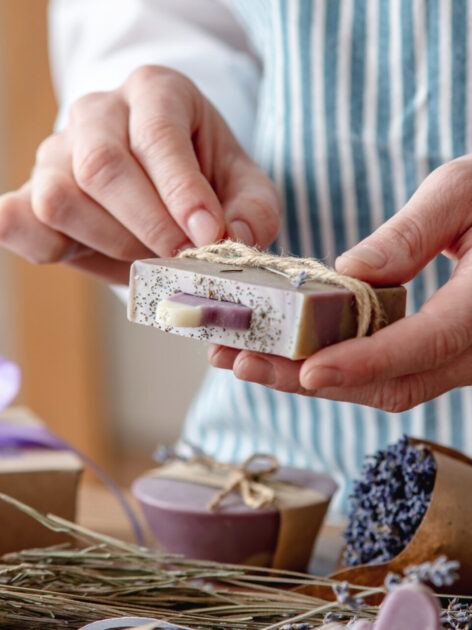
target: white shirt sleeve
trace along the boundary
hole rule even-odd
[[[180,71],[193,80],[205,96],[213,103],[232,129],[241,144],[250,152],[257,101],[260,66],[246,39],[244,32],[223,0],[51,0],[49,6],[50,52],[52,74],[60,107],[56,123],[56,129],[64,128],[70,106],[79,97],[90,92],[108,90],[118,87],[135,68],[147,64],[163,65]]]

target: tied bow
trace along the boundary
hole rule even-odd
[[[275,457],[265,454],[253,454],[240,465],[227,464],[218,462],[207,456],[205,456],[203,463],[216,470],[225,470],[229,472],[228,482],[213,498],[207,507],[211,510],[215,510],[224,498],[233,491],[239,492],[245,504],[249,507],[257,509],[269,506],[273,504],[275,500],[275,490],[261,481],[264,477],[274,474],[278,468],[278,463]],[[268,464],[262,468],[258,467],[250,468],[256,461]]]
[[[206,454],[202,449],[187,443],[192,453],[189,457],[181,457],[174,449],[163,446],[159,447],[154,454],[154,458],[161,466],[171,460],[179,460],[191,464],[200,464],[212,472],[228,472],[228,478],[222,489],[218,491],[208,505],[208,509],[213,511],[219,506],[225,497],[234,491],[239,493],[245,505],[252,508],[257,509],[273,505],[275,501],[275,489],[265,481],[276,472],[279,466],[277,459],[273,455],[255,453],[239,464],[223,463]]]

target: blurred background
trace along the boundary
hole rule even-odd
[[[128,484],[131,478],[151,465],[151,455],[156,443],[172,443],[178,436],[186,410],[204,374],[206,366],[206,346],[128,323],[125,307],[104,284],[70,269],[57,266],[34,266],[0,249],[0,353],[15,359],[22,367],[24,378],[19,402],[30,407],[56,432],[76,445],[108,470],[120,483]],[[19,187],[28,179],[37,146],[52,130],[56,109],[49,73],[47,51],[46,0],[0,0],[0,194]]]

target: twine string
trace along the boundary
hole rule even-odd
[[[215,510],[221,503],[225,497],[234,491],[239,492],[245,505],[255,509],[259,509],[273,504],[275,500],[275,493],[274,489],[263,483],[263,477],[272,475],[278,468],[278,461],[274,456],[265,454],[259,454],[255,453],[238,465],[219,462],[206,455],[196,457],[197,460],[215,470],[221,470],[229,472],[228,482],[221,490],[217,492],[208,505],[208,509]],[[251,468],[256,461],[263,462],[267,464],[264,468],[257,467]]]
[[[188,465],[199,464],[213,473],[223,472],[228,473],[223,481],[221,489],[217,491],[207,506],[209,510],[214,510],[220,505],[224,498],[234,491],[239,493],[245,505],[252,508],[257,509],[271,505],[275,502],[275,489],[265,482],[278,470],[279,465],[277,459],[273,455],[256,453],[249,457],[240,464],[225,463],[219,461],[208,455],[201,449],[187,442],[187,446],[191,449],[191,453],[187,458],[177,454],[174,448],[163,447],[158,449],[153,457],[162,466],[171,461],[176,460]]]
[[[365,336],[370,332],[374,332],[380,328],[382,317],[381,307],[377,296],[373,288],[367,283],[352,277],[341,274],[316,259],[290,256],[280,256],[267,252],[262,252],[257,249],[228,239],[219,243],[185,250],[179,253],[178,258],[190,258],[218,264],[236,264],[241,267],[263,268],[269,271],[280,272],[288,278],[295,286],[299,286],[305,279],[318,281],[322,283],[347,289],[353,293],[357,309],[357,337]]]

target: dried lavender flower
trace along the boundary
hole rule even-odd
[[[159,464],[162,465],[166,463],[171,459],[175,457],[175,452],[174,448],[163,444],[157,446],[152,456],[154,461]]]
[[[301,286],[309,277],[307,273],[303,271],[302,271],[297,274],[297,275],[291,282],[292,285],[297,288]]]
[[[392,573],[388,573],[384,582],[385,586],[388,590],[392,590],[401,585],[415,583],[430,583],[438,588],[452,585],[459,577],[457,572],[461,564],[457,561],[450,561],[443,555],[432,561],[425,562],[418,565],[412,565],[403,570],[404,577],[398,574]]]
[[[384,581],[384,584],[386,588],[390,591],[399,586],[403,583],[403,578],[398,574],[394,574],[396,573],[389,572],[386,577]]]
[[[436,463],[429,449],[412,445],[404,435],[398,442],[366,459],[360,479],[355,482],[353,492],[350,498],[348,527],[345,532],[346,548],[343,560],[345,565],[350,566],[389,561],[404,549],[415,533],[423,517],[430,502],[436,474]]]
[[[472,630],[472,604],[468,603],[462,602],[457,597],[449,601],[448,608],[442,611],[441,616],[441,623],[443,628],[455,630]]]
[[[325,624],[342,620],[344,619],[344,616],[340,614],[329,611],[325,616],[323,622]]]
[[[431,582],[435,587],[449,586],[453,584],[459,577],[456,572],[460,567],[459,561],[449,561],[446,556],[440,556],[431,562],[427,562],[414,566],[406,568],[404,572],[405,576],[412,581],[419,582]]]
[[[349,590],[349,584],[346,580],[344,582],[332,585],[332,589],[336,597],[338,602],[352,611],[357,612],[362,609],[365,605],[364,600],[360,597],[354,597],[350,595]]]

